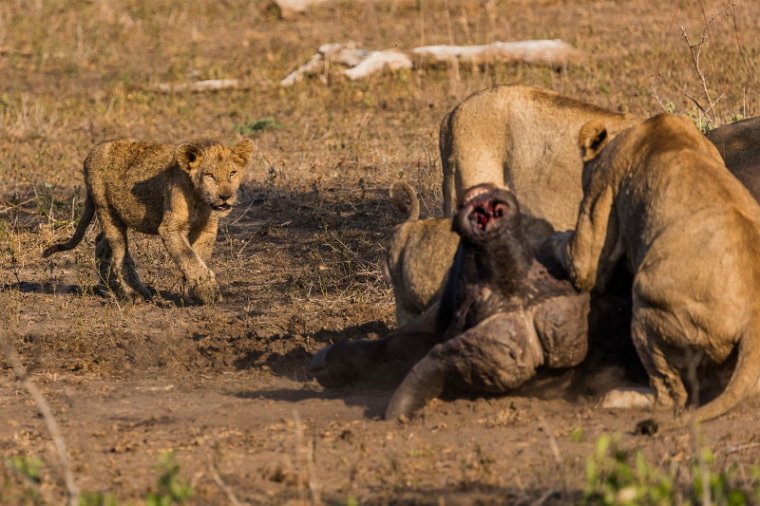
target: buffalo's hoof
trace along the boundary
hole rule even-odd
[[[358,379],[360,373],[356,365],[351,359],[350,347],[349,343],[343,341],[323,348],[312,359],[310,365],[310,371],[319,384],[328,389],[333,389],[342,387],[354,382]]]
[[[443,392],[446,374],[446,370],[441,361],[428,355],[415,365],[398,388],[391,399],[385,413],[386,420],[394,420],[402,416],[408,417],[423,407],[434,398],[438,397]]]

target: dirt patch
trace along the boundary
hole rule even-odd
[[[548,87],[612,109],[647,114],[667,109],[687,113],[702,127],[760,113],[756,73],[760,12],[748,5],[704,2],[711,38],[701,49],[700,69],[706,77],[706,94],[680,27],[696,42],[705,25],[700,2],[616,2],[388,0],[325,3],[307,15],[283,22],[261,8],[261,2],[83,2],[71,0],[0,6],[0,284],[0,323],[54,408],[69,447],[77,480],[82,490],[111,492],[121,501],[140,501],[155,485],[159,455],[171,449],[195,493],[192,504],[229,503],[228,491],[249,504],[533,504],[577,503],[587,483],[586,468],[601,434],[621,433],[620,447],[640,451],[660,470],[675,470],[683,480],[699,447],[713,448],[716,471],[737,465],[731,479],[741,487],[754,487],[750,466],[760,458],[757,399],[700,429],[645,438],[630,434],[636,421],[652,413],[607,411],[597,407],[592,394],[569,400],[540,394],[436,401],[407,424],[379,420],[392,391],[375,385],[325,392],[307,374],[309,360],[320,347],[337,340],[384,336],[394,327],[392,294],[378,267],[393,227],[404,219],[387,197],[386,187],[401,178],[420,190],[424,216],[441,214],[437,127],[445,112],[471,93],[494,84],[517,82]],[[95,142],[127,135],[166,143],[207,136],[233,142],[242,134],[253,137],[257,149],[237,206],[220,230],[211,266],[220,282],[225,301],[211,306],[186,305],[180,276],[158,239],[134,235],[131,246],[142,279],[161,295],[152,303],[125,305],[95,293],[94,227],[76,250],[41,260],[43,248],[71,234],[83,204],[81,162]],[[562,71],[521,64],[406,71],[362,82],[347,82],[327,67],[323,76],[282,90],[277,83],[324,42],[355,40],[362,47],[382,49],[440,43],[464,44],[530,38],[563,38],[585,52],[587,59]],[[34,406],[5,367],[0,394],[4,418],[0,441],[3,457],[42,457],[41,484],[26,482],[5,466],[3,503],[31,489],[49,504],[60,504],[63,496],[58,465],[47,431]],[[202,93],[159,93],[155,84],[237,77],[246,89]]]

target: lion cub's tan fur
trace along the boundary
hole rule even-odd
[[[227,215],[236,198],[241,178],[253,152],[253,142],[244,140],[232,148],[213,142],[176,145],[145,143],[130,138],[98,144],[84,161],[84,174],[87,190],[85,209],[74,235],[69,241],[52,246],[43,253],[45,257],[57,252],[72,249],[81,241],[89,224],[96,213],[102,230],[96,241],[96,258],[103,282],[109,285],[122,298],[150,297],[151,293],[140,281],[128,248],[127,229],[159,235],[190,286],[191,295],[202,302],[219,301],[220,295],[214,274],[206,264],[211,255],[216,237],[219,219]]]
[[[408,212],[408,217],[405,222],[397,226],[390,241],[385,266],[387,276],[393,287],[396,306],[396,318],[399,325],[407,322],[428,308],[440,290],[455,253],[459,240],[458,235],[451,230],[451,218],[434,218],[419,220],[419,201],[414,189],[408,183],[398,182],[391,187],[390,194],[392,200],[402,212]],[[409,203],[404,203],[404,196]]]
[[[509,187],[518,197],[522,210],[533,216],[548,221],[557,231],[573,228],[582,194],[579,183],[582,166],[576,145],[578,129],[586,122],[593,119],[603,119],[610,129],[625,127],[637,119],[633,116],[616,113],[543,89],[524,86],[498,86],[472,95],[453,109],[442,121],[439,138],[443,172],[444,215],[451,216],[455,213],[458,200],[466,188],[483,183]]]
[[[659,403],[683,407],[688,399],[682,376],[695,355],[714,363],[724,363],[737,345],[738,354],[733,376],[722,394],[693,413],[696,422],[719,416],[757,390],[760,372],[760,207],[744,186],[728,172],[716,148],[684,117],[661,113],[613,137],[601,120],[588,123],[581,129],[580,144],[586,163],[583,174],[583,196],[575,230],[561,255],[576,287],[585,291],[604,285],[615,263],[625,257],[634,276],[632,336]]]

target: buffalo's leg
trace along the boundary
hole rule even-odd
[[[586,357],[588,350],[588,318],[590,307],[588,293],[573,293],[567,295],[555,296],[542,301],[531,308],[534,325],[543,349],[545,365],[550,369],[573,367],[581,363]]]
[[[437,303],[415,319],[399,328],[387,337],[375,340],[363,339],[352,341],[342,341],[324,348],[315,355],[310,364],[310,372],[321,385],[327,388],[338,388],[369,377],[383,364],[393,362],[405,371],[424,356],[440,340],[439,333],[435,332],[435,319],[438,308]]]
[[[415,365],[395,392],[386,411],[386,418],[392,419],[402,415],[408,416],[442,393],[446,383],[452,383],[472,391],[504,393],[520,386],[535,375],[536,368],[542,365],[544,359],[541,344],[531,322],[522,310],[496,314],[458,336],[443,343],[438,344],[419,362]]]

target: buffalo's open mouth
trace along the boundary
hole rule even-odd
[[[504,217],[508,210],[508,205],[503,201],[493,198],[474,198],[466,205],[469,209],[467,217],[471,230],[484,232],[492,228],[500,219]]]
[[[228,203],[223,203],[221,204],[211,204],[210,206],[212,210],[219,211],[225,211],[230,210],[232,206]]]

